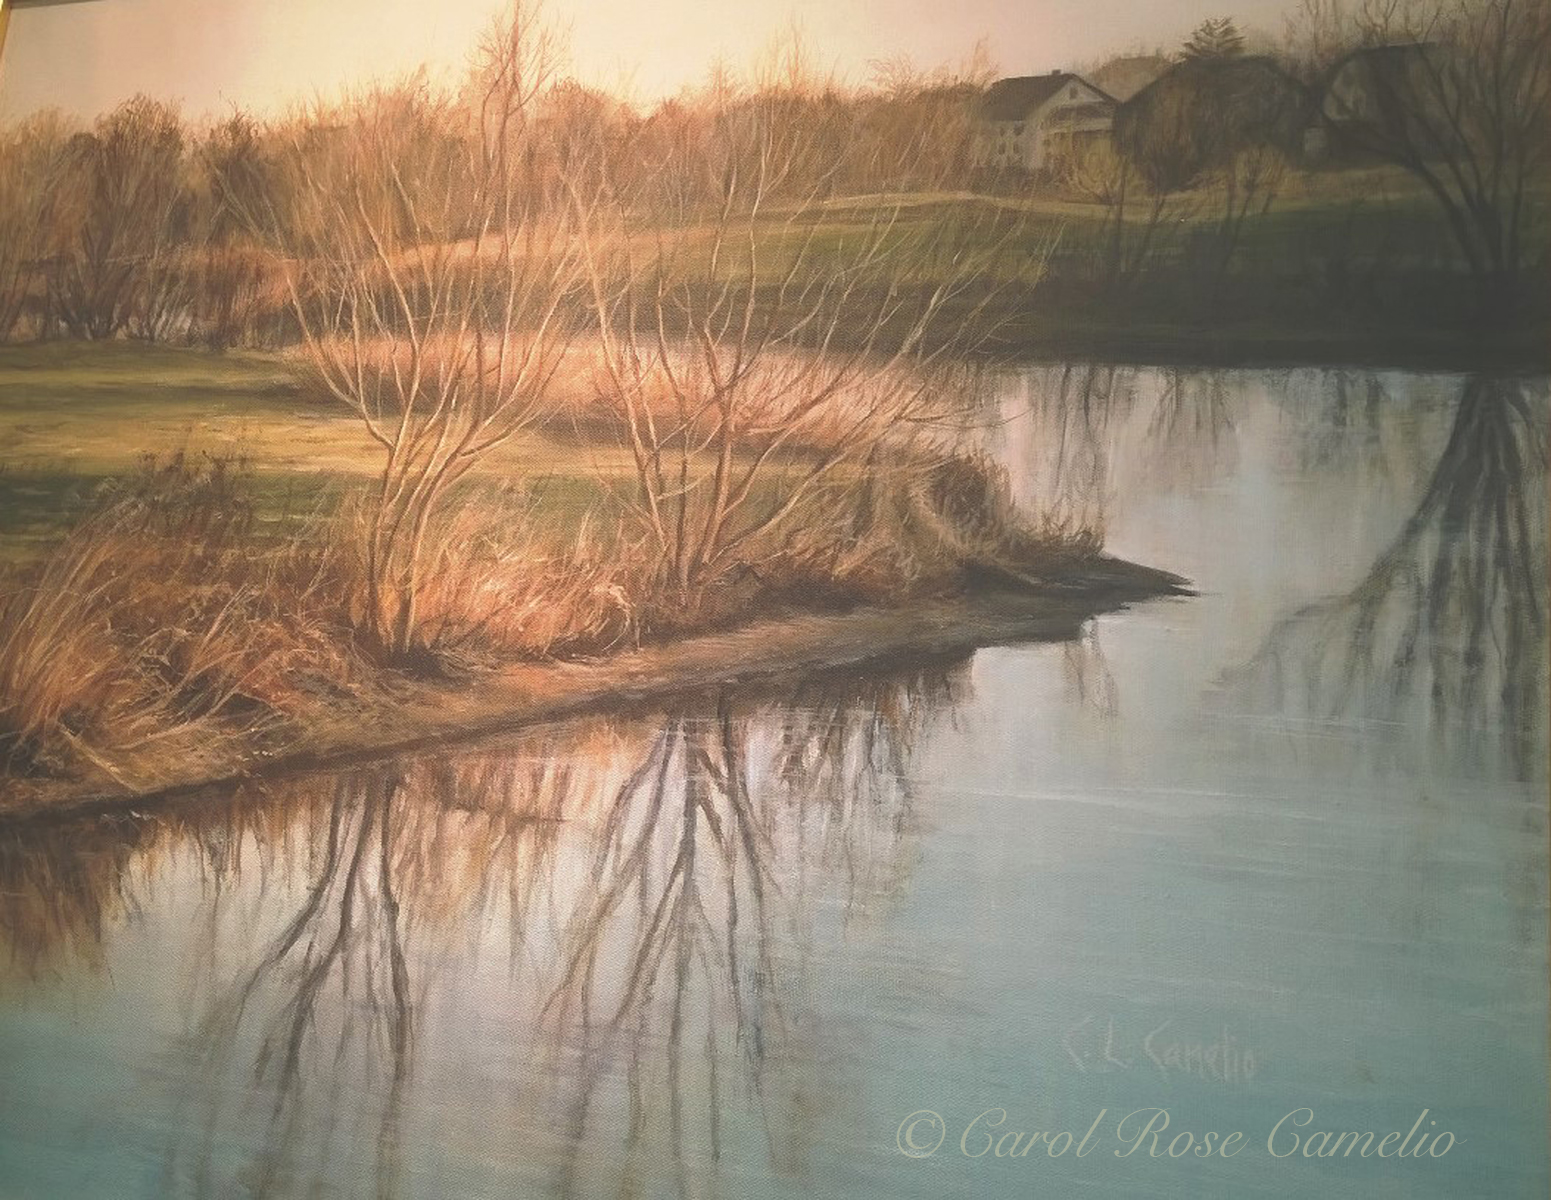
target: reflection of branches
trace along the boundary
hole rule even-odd
[[[1283,704],[1294,697],[1318,716],[1399,720],[1415,711],[1440,740],[1462,733],[1478,751],[1480,736],[1496,730],[1518,775],[1528,778],[1539,764],[1546,668],[1544,477],[1544,423],[1521,384],[1477,378],[1465,384],[1447,444],[1414,512],[1359,585],[1345,595],[1309,606],[1278,623],[1257,656],[1229,682],[1258,689]]]
[[[213,1196],[230,1190],[221,1159],[235,1128],[253,1147],[253,1158],[239,1173],[244,1186],[255,1195],[311,1194],[340,1172],[372,1184],[379,1197],[400,1194],[399,1127],[411,1084],[416,1015],[436,968],[437,950],[421,931],[487,909],[496,880],[506,880],[516,959],[524,913],[558,830],[542,798],[558,775],[549,762],[473,755],[457,764],[435,759],[342,775],[331,782],[300,779],[247,812],[241,805],[195,813],[196,833],[236,826],[228,844],[253,832],[257,858],[235,864],[248,884],[224,899],[254,911],[212,912],[196,952],[207,961],[214,993],[188,1035],[190,1091],[173,1126],[198,1143],[171,1147],[166,1165],[168,1190]],[[248,965],[228,969],[222,957],[294,894],[294,906]],[[285,859],[301,886],[268,896],[265,859]]]
[[[814,679],[783,695],[724,693],[655,722],[605,721],[535,734],[453,759],[423,759],[243,792],[230,802],[173,808],[128,825],[133,837],[98,823],[13,832],[0,853],[0,885],[29,884],[21,863],[52,863],[37,881],[70,880],[63,905],[0,905],[0,926],[18,958],[76,949],[104,961],[118,913],[183,896],[203,896],[180,944],[162,947],[192,958],[194,994],[163,1185],[170,1195],[409,1194],[417,1189],[399,1155],[409,1115],[437,1102],[437,1059],[421,1043],[448,1038],[449,972],[477,972],[486,953],[506,962],[509,1000],[481,992],[511,1016],[513,1118],[550,1127],[557,1158],[535,1146],[534,1165],[568,1193],[702,1191],[702,1176],[715,1173],[733,1096],[746,1096],[777,1171],[802,1171],[812,1101],[801,1076],[820,1031],[805,1013],[804,965],[826,906],[853,916],[896,888],[913,824],[905,776],[911,745],[951,691],[938,672],[899,679]]]
[[[1111,718],[1118,713],[1118,690],[1106,656],[1098,637],[1097,623],[1091,619],[1085,625],[1079,636],[1063,644],[1063,668],[1068,699],[1081,709],[1089,709],[1100,717]]]
[[[1318,391],[1324,403],[1311,435],[1299,443],[1304,448],[1303,467],[1306,472],[1373,463],[1382,469],[1386,463],[1382,454],[1383,415],[1393,402],[1379,377],[1371,372],[1356,372],[1338,369],[1328,373]]]
[[[123,886],[132,861],[145,845],[144,825],[131,819],[104,819],[84,828],[70,826],[32,831],[0,830],[0,941],[8,950],[12,966],[35,978],[56,957],[70,951],[94,967],[100,966],[103,925],[128,907]]]
[[[299,908],[254,965],[214,1000],[193,1036],[197,1078],[212,1090],[201,1106],[206,1114],[205,1143],[191,1166],[193,1190],[202,1196],[222,1191],[212,1180],[214,1148],[228,1064],[243,1041],[256,1042],[251,1078],[255,1104],[268,1109],[260,1119],[266,1131],[250,1176],[257,1195],[293,1192],[303,1149],[317,1149],[322,1163],[341,1150],[334,1137],[348,1065],[360,1065],[371,1079],[385,1049],[387,1073],[377,1131],[376,1192],[393,1195],[396,1172],[396,1127],[410,1065],[411,1001],[399,902],[395,892],[396,802],[403,781],[394,773],[376,773],[340,779],[335,787],[321,860]],[[320,1097],[308,1092],[315,1063],[333,1060]],[[360,1142],[346,1138],[343,1149]]]
[[[776,947],[806,945],[816,897],[831,883],[840,886],[847,915],[858,905],[859,892],[878,892],[877,869],[899,860],[899,842],[909,828],[904,759],[938,688],[865,682],[837,693],[833,680],[810,682],[775,709],[720,694],[713,715],[675,714],[662,726],[636,768],[627,774],[598,832],[588,874],[597,890],[562,933],[563,966],[542,1013],[562,1047],[586,1030],[568,1075],[579,1082],[569,1101],[564,1140],[569,1150],[558,1184],[561,1195],[596,1194],[606,1186],[588,1173],[589,1127],[608,1081],[624,1075],[629,1116],[623,1170],[627,1179],[650,1166],[642,1151],[666,1147],[677,1195],[695,1191],[687,1148],[693,1139],[709,1147],[712,1170],[720,1154],[723,1078],[728,1062],[738,1062],[747,1091],[761,1111],[766,1142],[777,1169],[800,1172],[804,1158],[796,1139],[781,1140],[775,1112],[798,1116],[800,1086],[771,1072],[792,1062],[780,1050],[800,1021],[788,1008],[800,995],[801,965]],[[704,1138],[692,1139],[685,1099],[689,1094],[706,1096]],[[652,1108],[664,1096],[666,1113]]]
[[[1100,525],[1116,494],[1134,494],[1138,475],[1144,482],[1169,488],[1195,487],[1234,468],[1237,452],[1234,410],[1238,385],[1228,372],[1172,369],[1148,373],[1122,367],[1070,363],[1058,369],[1031,371],[1026,378],[1030,396],[1026,433],[1028,447],[1009,445],[1008,454],[1028,456],[1013,474],[1039,490],[1029,499],[1034,507],[1083,523]],[[1123,480],[1120,473],[1128,466],[1134,475]]]
[[[1038,455],[1021,474],[1041,489],[1033,499],[1038,509],[1082,523],[1101,528],[1110,498],[1112,449],[1117,430],[1124,425],[1136,406],[1135,372],[1121,367],[1068,363],[1056,371],[1035,373],[1031,380],[1030,437]]]
[[[1197,486],[1232,469],[1236,454],[1235,427],[1226,376],[1220,371],[1191,372],[1175,369],[1167,372],[1165,383],[1148,426],[1147,438],[1156,475],[1176,487]]]

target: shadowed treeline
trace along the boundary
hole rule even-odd
[[[778,1171],[801,1178],[812,1126],[810,1064],[791,1050],[835,1035],[813,1026],[805,990],[818,984],[796,946],[859,935],[853,927],[896,893],[910,869],[914,823],[904,767],[912,748],[962,685],[954,668],[884,678],[818,679],[776,696],[722,692],[656,717],[546,730],[456,758],[416,760],[295,781],[152,814],[7,832],[0,848],[0,927],[10,958],[9,985],[107,964],[133,913],[178,898],[188,951],[176,972],[181,1092],[162,1170],[168,1195],[293,1195],[342,1187],[385,1196],[424,1194],[426,1163],[401,1161],[406,1127],[451,1095],[491,1088],[478,1134],[519,1139],[537,1151],[522,1169],[545,1172],[559,1195],[736,1193],[716,1177],[722,1140],[758,1138]],[[467,1059],[483,1042],[509,1063],[494,1070]],[[457,1105],[439,1116],[461,1137]]]

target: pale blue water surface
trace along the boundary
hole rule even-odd
[[[1547,1192],[1546,382],[1319,370],[1220,372],[1074,367],[1010,373],[979,423],[1025,503],[1103,524],[1111,552],[1185,574],[1202,593],[1095,619],[1076,642],[986,649],[968,658],[697,698],[656,711],[556,725],[439,757],[248,787],[239,796],[0,835],[0,1195],[35,1200],[231,1197],[821,1196],[1538,1197]],[[1347,1155],[1304,1157],[1346,1132],[1376,1135]]]

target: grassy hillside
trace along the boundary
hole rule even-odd
[[[286,522],[308,516],[381,470],[381,452],[344,406],[312,395],[295,363],[275,355],[220,353],[128,343],[55,342],[41,345],[0,347],[0,558],[28,557],[50,542],[92,503],[104,481],[133,472],[147,455],[225,456],[243,459],[261,522]],[[577,445],[536,431],[520,435],[493,455],[485,468],[484,487],[513,482],[543,489],[547,508],[576,512],[599,500],[597,472],[624,468],[620,452]]]

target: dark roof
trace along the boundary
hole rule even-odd
[[[1300,86],[1271,56],[1234,55],[1186,58],[1172,65],[1167,71],[1122,104],[1127,109],[1143,106],[1176,89],[1200,87],[1204,84],[1213,84],[1229,93],[1238,91],[1247,93],[1259,89],[1280,90],[1288,85]]]
[[[1406,42],[1404,43],[1388,43],[1354,48],[1342,57],[1341,62],[1357,59],[1375,61],[1401,60],[1414,58],[1434,53],[1441,47],[1439,42]]]
[[[1036,108],[1043,104],[1069,83],[1075,81],[1081,83],[1112,103],[1114,99],[1074,73],[1056,71],[1043,75],[1007,78],[997,81],[986,91],[981,104],[981,116],[988,121],[1016,121],[1024,119]]]
[[[1391,77],[1412,69],[1412,64],[1421,64],[1437,60],[1447,53],[1445,46],[1437,42],[1408,42],[1359,47],[1352,50],[1336,61],[1330,68],[1326,77],[1327,84],[1356,64],[1376,76]]]
[[[1324,95],[1318,99],[1318,109],[1327,121],[1337,124],[1377,120],[1392,129],[1406,129],[1429,114],[1435,115],[1448,87],[1447,80],[1456,51],[1444,44],[1435,42],[1414,42],[1361,47],[1352,51],[1334,63],[1323,80]],[[1336,85],[1338,81],[1355,90],[1365,98],[1356,104],[1337,99]]]
[[[1268,57],[1254,56],[1188,58],[1118,107],[1113,127],[1117,145],[1137,152],[1150,145],[1168,150],[1176,133],[1188,127],[1197,130],[1199,146],[1220,146],[1232,144],[1278,145],[1291,150],[1299,146],[1314,106],[1314,99],[1305,87]]]

